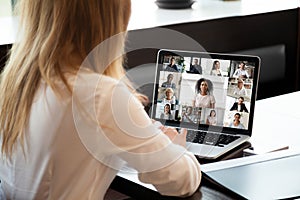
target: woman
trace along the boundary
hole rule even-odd
[[[211,81],[207,79],[203,78],[201,78],[196,82],[195,91],[196,89],[196,94],[195,99],[192,103],[194,104],[192,105],[198,107],[211,108],[215,108],[215,99],[213,95],[212,94],[213,89],[213,85]]]
[[[210,113],[211,114],[207,117],[206,122],[207,125],[217,125],[217,121],[216,112],[215,110],[211,110]]]
[[[164,112],[161,114],[160,118],[163,119],[169,120],[173,119],[171,112],[171,108],[170,104],[165,104],[164,108]]]
[[[195,116],[193,114],[193,108],[190,106],[186,108],[186,111],[183,111],[182,114],[182,121],[184,122],[188,122],[195,123]]]
[[[244,125],[240,122],[241,114],[237,113],[234,115],[234,118],[233,123],[232,121],[229,125],[229,127],[234,128],[245,129]]]
[[[21,33],[17,43],[13,45],[9,60],[1,76],[0,91],[2,95],[0,102],[0,142],[1,153],[0,166],[1,188],[7,199],[103,199],[105,193],[116,174],[125,163],[138,170],[140,180],[154,185],[164,195],[185,196],[192,194],[198,188],[201,178],[201,172],[196,158],[184,149],[186,130],[179,134],[173,129],[155,126],[145,112],[140,100],[145,99],[134,91],[125,77],[122,55],[130,13],[130,0],[118,0],[79,0],[19,0],[19,4]],[[100,44],[101,48],[93,49]],[[88,55],[93,50],[94,55]]]
[[[217,60],[216,59],[213,63],[212,70],[211,71],[211,75],[220,76],[222,76],[222,72],[220,68],[220,62]]]
[[[237,68],[233,75],[233,77],[238,78],[248,78],[250,77],[246,69],[245,68],[246,64],[244,62],[240,62],[238,68],[238,70]]]
[[[247,92],[244,86],[244,84],[243,80],[239,78],[237,84],[237,86],[234,90],[233,94],[239,96],[246,96],[247,94]]]
[[[176,101],[176,96],[175,98],[173,89],[169,88],[168,87],[165,91],[165,97],[163,99],[163,104],[168,104],[166,103],[173,105],[175,105]]]

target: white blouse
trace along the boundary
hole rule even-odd
[[[215,103],[215,99],[213,95],[202,95],[199,93],[198,93],[195,98],[195,106],[198,107],[211,108],[211,104],[214,104]]]
[[[242,96],[246,96],[247,95],[247,91],[246,91],[245,87],[242,87],[241,89],[237,87],[234,89],[234,90],[233,94],[236,95]]]
[[[107,189],[117,173],[125,163],[139,171],[139,179],[143,182],[153,184],[159,192],[165,195],[184,196],[192,194],[198,188],[201,178],[200,166],[194,155],[187,151],[183,147],[173,144],[167,136],[160,131],[150,120],[139,101],[131,94],[125,85],[111,78],[87,71],[83,71],[76,79],[73,75],[68,78],[74,87],[74,96],[67,95],[66,89],[60,84],[66,95],[58,98],[50,87],[42,83],[36,94],[31,110],[28,126],[25,131],[25,157],[20,147],[18,146],[11,160],[0,157],[0,172],[1,186],[8,199],[103,199]]]

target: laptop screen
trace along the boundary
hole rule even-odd
[[[170,126],[182,127],[201,130],[216,129],[226,133],[237,133],[251,135],[256,94],[260,61],[259,57],[251,56],[222,54],[180,51],[172,50],[160,50],[157,57],[156,76],[154,91],[154,96],[152,109],[150,114],[153,119],[160,121],[164,124]]]

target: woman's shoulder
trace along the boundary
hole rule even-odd
[[[129,92],[129,90],[126,86],[122,80],[118,80],[112,77],[94,72],[90,70],[82,69],[79,72],[68,77],[68,81],[70,81],[74,93],[83,94],[91,93],[94,95],[105,94],[105,96],[109,96],[115,92]]]
[[[85,68],[81,68],[77,73],[69,75],[67,75],[67,79],[71,82],[73,86],[80,85],[84,85],[88,87],[92,86],[96,86],[98,87],[102,85],[109,87],[110,86],[114,86],[123,82],[112,77],[94,72],[91,70]]]

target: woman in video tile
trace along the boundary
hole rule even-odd
[[[213,89],[213,85],[211,81],[207,79],[203,78],[201,78],[196,82],[195,91],[196,89],[196,94],[195,98],[193,102],[193,105],[197,107],[212,108],[214,108],[216,103],[215,98],[212,93]]]

